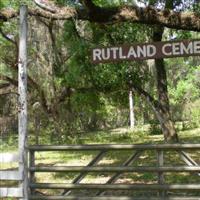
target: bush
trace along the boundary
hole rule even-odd
[[[154,123],[150,125],[149,133],[152,135],[158,135],[162,134],[162,132],[161,128],[159,124]]]

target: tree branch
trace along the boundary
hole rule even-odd
[[[17,42],[13,40],[4,33],[1,27],[0,28],[0,34],[1,34],[3,38],[7,40],[13,44],[17,47]]]
[[[9,87],[9,88],[0,89],[0,96],[5,95],[14,94],[18,95],[18,93],[13,91],[13,89]]]
[[[9,77],[5,75],[0,74],[0,80],[6,81],[17,87],[18,85],[18,81]]]
[[[73,89],[69,87],[67,87],[63,88],[63,89],[59,97],[58,96],[58,101],[56,102],[61,103],[63,102],[67,99],[65,98],[69,98],[71,95],[73,91]]]
[[[37,90],[39,94],[39,96],[41,103],[42,106],[45,111],[45,112],[49,113],[50,112],[48,107],[47,102],[44,91],[41,89],[37,82],[36,82],[29,76],[27,77],[29,89],[33,88]],[[11,84],[16,87],[18,87],[18,81],[7,76],[0,74],[0,80],[6,81],[10,83],[9,85],[4,85],[5,87],[3,88],[0,87],[1,91],[0,89],[0,95],[3,95],[13,93],[10,85]],[[18,68],[14,69],[17,70],[17,69]],[[4,88],[7,87],[6,89]],[[1,86],[3,87],[3,85]]]
[[[46,113],[50,113],[50,111],[48,107],[47,102],[44,91],[42,89],[40,85],[36,82],[29,76],[27,77],[28,79],[28,86],[32,87],[32,88],[36,89],[39,95],[40,100],[42,107]]]
[[[8,8],[6,9],[1,9],[0,12],[0,21],[7,21],[18,16],[19,15],[19,11],[15,11],[14,9]]]
[[[46,1],[42,0],[34,0],[35,4],[41,8],[52,13],[56,13],[56,7],[54,6],[52,6],[46,3]]]
[[[73,8],[68,6],[61,8],[55,13],[48,12],[44,10],[29,8],[29,15],[34,16],[38,16],[55,20],[67,20],[71,18],[75,18],[83,20],[88,20],[92,22],[105,23],[111,23],[128,22],[145,24],[154,25],[159,25],[165,27],[193,31],[200,31],[200,15],[194,12],[176,12],[172,10],[167,9],[161,10],[151,7],[144,7],[124,6],[101,8],[99,7],[93,11],[88,12],[87,9],[81,8]],[[6,21],[14,17],[18,16],[18,12],[11,9],[0,10],[0,21]]]
[[[162,115],[161,113],[162,107],[159,101],[155,100],[151,95],[141,88],[135,85],[133,85],[130,87],[134,90],[133,91],[137,92],[137,94],[145,99],[146,99],[147,103],[151,106],[154,112],[159,120],[160,121],[162,121]]]
[[[6,87],[9,87],[11,85],[8,83],[2,83],[4,84],[0,84],[0,89],[2,89]]]
[[[16,90],[15,92],[15,87],[13,85],[6,83],[5,84],[1,84],[0,87],[0,96],[3,95],[13,94],[17,94]]]

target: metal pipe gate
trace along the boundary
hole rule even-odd
[[[30,157],[29,169],[30,177],[30,182],[29,186],[31,191],[29,198],[31,200],[42,200],[40,199],[51,200],[63,199],[70,200],[129,200],[142,199],[187,199],[200,200],[200,183],[183,183],[179,184],[167,183],[165,180],[165,173],[173,173],[175,174],[181,172],[199,175],[200,171],[200,166],[185,151],[200,151],[200,144],[170,144],[128,145],[118,145],[108,144],[106,145],[76,145],[54,146],[33,146],[29,147]],[[35,162],[35,152],[44,152],[46,151],[59,151],[71,153],[74,152],[96,152],[96,154],[92,160],[85,166],[48,166],[44,164],[37,165]],[[38,183],[35,177],[36,173],[46,173],[44,172],[55,173],[79,173],[71,183]],[[157,174],[157,178],[156,183],[136,183],[132,182],[120,183],[115,183],[124,173],[153,173]],[[116,152],[118,151],[126,153],[129,151],[130,156],[127,156],[126,160],[116,166],[107,166],[99,164],[102,159],[110,152]],[[80,183],[90,173],[110,173],[108,180],[104,184],[96,183]],[[146,151],[154,153],[156,160],[156,166],[148,166],[148,163],[143,163],[146,165],[137,165],[136,162],[140,160],[144,156]],[[165,155],[179,155],[181,161],[186,164],[178,166],[172,164],[165,164]],[[61,190],[63,191],[55,195],[43,195],[36,191],[44,189]],[[118,195],[120,190],[122,194],[129,190],[132,193],[140,191],[144,194],[143,197],[139,196]],[[195,196],[176,196],[170,194],[176,191],[180,193],[187,191],[195,193]],[[86,191],[87,195],[76,194],[80,191]],[[154,192],[154,196],[149,195],[147,191]],[[109,191],[113,191],[110,196]]]

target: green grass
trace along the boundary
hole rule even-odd
[[[109,143],[116,144],[121,143],[126,144],[159,143],[163,143],[163,135],[156,135],[148,134],[148,132],[142,131],[138,129],[136,131],[132,131],[125,129],[119,129],[104,131],[93,132],[85,134],[79,135],[79,137],[74,139],[72,143],[75,144],[96,144]],[[61,152],[49,152],[37,153],[37,163],[41,165],[44,163],[50,165],[58,166],[69,165],[73,166],[78,165],[84,166],[88,164],[91,159],[98,153],[96,152],[87,151],[85,152],[75,152],[71,153]],[[157,173],[125,173],[116,181],[119,183],[157,183]],[[79,173],[37,173],[37,180],[41,182],[68,183],[72,181]],[[134,152],[128,151],[112,151],[107,153],[105,157],[102,159],[98,165],[105,166],[119,166]],[[200,177],[193,174],[181,173],[169,173],[165,175],[166,183],[199,183]],[[157,160],[156,153],[152,151],[145,151],[137,161],[132,164],[132,166],[157,166]],[[89,173],[82,182],[85,183],[105,183],[114,173]],[[194,130],[184,131],[180,132],[180,140],[186,142],[196,143],[200,142],[198,136],[200,129],[196,129]],[[175,166],[180,165],[185,165],[185,163],[180,159],[179,155],[173,152],[169,151],[165,153],[165,161],[167,165]],[[196,153],[189,152],[192,157],[200,164],[200,156],[199,152],[194,152]]]
[[[142,127],[132,131],[126,128],[117,129],[104,131],[100,131],[80,134],[71,139],[69,138],[66,144],[115,144],[140,144],[163,143],[163,135],[153,135]],[[77,151],[79,152],[36,152],[36,165],[45,166],[64,166],[68,165],[75,166],[86,166],[99,151],[87,151],[83,152]],[[157,173],[123,173],[117,181],[117,183],[157,183]],[[79,173],[36,173],[36,180],[39,182],[66,183],[70,183]],[[110,151],[105,156],[98,164],[102,166],[119,166],[134,152],[126,150],[127,151]],[[200,183],[200,177],[195,174],[181,173],[165,173],[165,179],[166,183]],[[156,152],[152,151],[144,151],[138,160],[131,165],[134,166],[157,166],[157,161]],[[200,143],[200,128],[191,130],[181,131],[180,130],[179,135],[181,142],[188,143]],[[81,181],[84,183],[105,183],[114,173],[90,173]],[[171,151],[167,151],[164,156],[166,165],[170,166],[185,165],[178,154]],[[4,144],[4,148],[3,151],[11,151],[16,150],[16,141],[9,140],[9,145]],[[189,155],[198,163],[200,163],[200,152],[194,152],[188,151]],[[56,192],[60,193],[62,190],[47,191],[49,190],[43,190],[44,193],[51,194]],[[34,144],[33,135],[29,143]],[[2,168],[11,167],[6,165]],[[45,144],[49,144],[48,140]],[[122,190],[120,194],[123,194]]]

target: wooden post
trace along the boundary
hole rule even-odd
[[[158,167],[163,167],[164,165],[164,157],[163,150],[157,150],[157,157],[158,163]],[[158,183],[161,185],[163,185],[165,181],[164,180],[164,176],[163,172],[159,172],[158,175]],[[166,192],[164,191],[159,191],[159,196],[163,198],[165,197]]]
[[[22,181],[21,185],[23,192],[23,200],[28,200],[28,180],[27,159],[27,69],[26,71],[27,65],[27,32],[28,28],[27,17],[28,11],[27,6],[24,5],[20,7],[20,21],[19,48],[18,69],[18,85],[19,103],[18,124],[18,130],[19,136],[18,140],[19,150],[19,171],[22,175]]]
[[[34,151],[30,151],[29,154],[29,167],[32,168],[30,167],[35,167],[35,151],[33,150]],[[35,172],[30,172],[29,175],[29,182],[31,183],[35,183]],[[34,193],[34,189],[30,189],[30,194],[33,195]]]
[[[134,103],[133,96],[133,92],[131,89],[129,92],[129,102],[130,116],[130,127],[132,130],[135,126],[135,122],[134,111]]]

